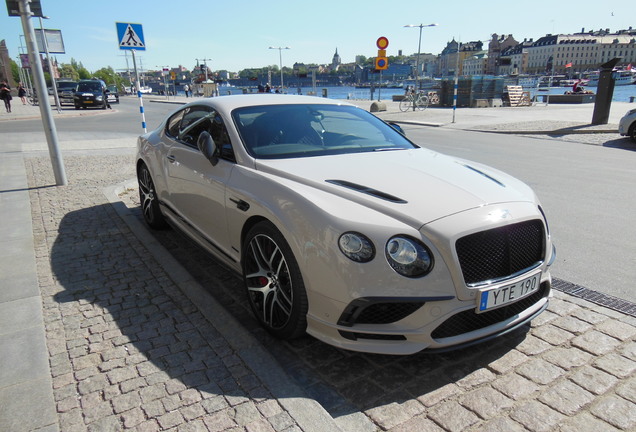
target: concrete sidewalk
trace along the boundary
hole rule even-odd
[[[289,345],[269,339],[250,319],[238,289],[240,282],[172,232],[150,234],[140,221],[133,168],[134,138],[111,134],[89,141],[61,142],[62,150],[87,150],[65,158],[70,185],[55,187],[48,158],[22,152],[46,149],[43,134],[26,137],[11,132],[11,121],[39,116],[38,107],[16,105],[10,117],[0,113],[0,216],[4,222],[0,233],[0,430],[17,431],[127,430],[298,431],[537,431],[542,430],[585,431],[636,430],[636,310],[632,304],[619,311],[557,291],[549,309],[523,333],[503,337],[498,342],[455,353],[401,357],[365,355],[338,350],[307,337]],[[451,110],[435,109],[401,114],[393,102],[377,115],[385,120],[471,130],[496,130],[511,133],[540,133],[549,121],[551,133],[582,128],[592,112],[590,106],[458,109],[453,123]],[[609,122],[613,123],[635,104],[614,104]],[[349,101],[369,110],[371,101]],[[103,155],[92,151],[102,148],[110,149]]]

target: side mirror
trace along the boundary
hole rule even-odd
[[[392,122],[390,122],[389,125],[395,129],[397,131],[404,136],[406,136],[405,132],[402,128],[401,126],[396,123]]]
[[[214,165],[218,162],[218,150],[216,145],[211,135],[207,131],[203,131],[199,136],[197,143],[197,147],[206,158]]]

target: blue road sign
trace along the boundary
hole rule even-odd
[[[146,50],[142,26],[141,24],[131,23],[122,23],[118,22],[116,23],[119,48],[123,50]]]

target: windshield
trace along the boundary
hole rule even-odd
[[[62,90],[67,90],[74,89],[77,85],[77,83],[75,82],[58,82],[58,88]]]
[[[232,114],[234,121],[249,154],[256,158],[275,159],[377,151],[412,149],[417,147],[396,130],[369,113],[357,107],[319,104],[312,105],[290,104],[247,107],[234,110]]]
[[[78,91],[81,92],[95,92],[100,93],[102,90],[101,85],[100,83],[86,82],[80,82],[78,86]]]

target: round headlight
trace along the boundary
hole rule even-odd
[[[357,262],[367,262],[372,260],[375,254],[375,251],[372,242],[365,236],[359,233],[353,232],[348,232],[341,235],[338,242],[339,247],[342,253],[350,259]]]
[[[407,277],[420,277],[425,275],[430,272],[433,266],[433,258],[428,248],[418,240],[404,236],[397,236],[390,239],[386,245],[385,252],[387,260],[391,267],[398,273]]]

